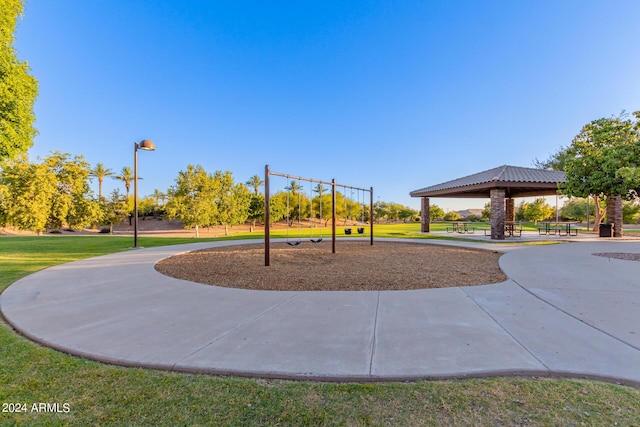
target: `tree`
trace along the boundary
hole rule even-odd
[[[100,201],[102,211],[101,224],[109,225],[109,234],[112,234],[114,225],[120,223],[128,214],[127,199],[121,194],[120,194],[118,189],[114,189],[109,198],[101,198]]]
[[[308,211],[309,203],[308,198],[302,193],[303,187],[294,180],[293,179],[285,189],[287,192],[287,196],[286,203],[288,207],[286,216],[288,221],[288,225],[290,226],[299,219],[305,218],[307,217],[306,212]]]
[[[634,201],[628,201],[623,204],[623,223],[630,224],[634,224],[638,223],[638,219],[640,214],[640,205]]]
[[[114,180],[115,179],[119,180],[125,183],[126,196],[128,199],[130,191],[131,183],[134,179],[133,173],[130,167],[126,166],[122,168],[120,175],[114,176]],[[143,179],[139,177],[138,177],[138,179]]]
[[[490,220],[491,212],[491,206],[490,202],[487,202],[484,206],[481,216],[482,220],[486,221]]]
[[[251,193],[245,185],[241,184],[235,184],[230,170],[225,172],[216,171],[214,177],[216,184],[217,193],[215,197],[215,202],[217,205],[216,214],[214,218],[215,223],[225,225],[225,236],[229,235],[229,226],[239,225],[245,222],[248,217],[249,206],[251,202]]]
[[[199,227],[215,224],[218,207],[216,203],[216,197],[219,190],[220,183],[217,181],[200,166],[187,165],[187,171],[180,171],[176,180],[176,184],[169,189],[169,200],[166,206],[167,215],[172,219],[177,218],[182,221],[186,229],[195,229],[196,238],[199,237]]]
[[[74,156],[72,159],[70,154],[57,151],[44,159],[44,164],[51,170],[55,177],[56,191],[54,195],[47,226],[54,229],[61,229],[65,224],[72,228],[83,228],[97,221],[99,213],[99,206],[92,198],[89,185],[90,165],[84,160],[83,156]]]
[[[567,157],[564,168],[566,175],[566,183],[561,186],[563,193],[573,196],[582,197],[595,196],[597,209],[599,204],[597,199],[613,200],[613,197],[620,196],[624,199],[629,199],[633,197],[635,191],[640,188],[640,155],[640,112],[633,113],[635,120],[629,120],[624,112],[618,117],[596,119],[584,126],[578,135],[573,139],[572,144],[567,150]],[[603,214],[598,212],[595,227],[599,224]],[[616,230],[620,229],[622,224],[616,224]]]
[[[566,161],[571,156],[566,147],[561,146],[556,152],[549,156],[546,160],[542,161],[536,158],[533,162],[534,166],[539,169],[543,169],[559,171],[563,171],[565,167]]]
[[[332,215],[331,202],[331,197],[330,193],[326,187],[325,188],[323,184],[319,183],[311,190],[318,195],[313,197],[311,201],[311,208],[313,212],[313,219],[318,219],[325,222],[325,226]]]
[[[96,223],[101,215],[98,203],[94,200],[89,187],[89,166],[82,156],[72,156],[67,153],[54,152],[40,163],[31,163],[25,156],[7,163],[4,168],[0,177],[0,185],[3,189],[3,213],[5,223],[23,230],[31,229],[39,234],[47,228],[59,229],[66,225],[74,229],[81,228]]]
[[[445,215],[445,214],[444,210],[437,205],[433,204],[431,204],[429,208],[429,215],[431,220],[438,219],[443,219]]]
[[[374,203],[374,220],[378,221],[382,219],[387,218],[388,212],[388,204],[385,202],[379,200]],[[337,206],[341,206],[340,205],[336,200]],[[337,193],[337,195],[335,196],[337,196],[341,193]]]
[[[265,200],[265,196],[259,193],[252,193],[250,199],[248,210],[248,214],[247,218],[251,223],[250,232],[254,231],[257,221],[264,219],[265,209],[264,211]]]
[[[289,193],[280,191],[270,196],[270,223],[274,223],[286,218],[288,214],[287,209],[287,198],[289,197]]]
[[[23,0],[2,0],[0,4],[0,160],[14,158],[18,155],[25,153],[32,145],[37,132],[33,126],[35,119],[33,109],[38,90],[37,80],[29,74],[28,63],[18,60],[14,47],[14,34],[18,17],[22,15],[23,7]]]
[[[164,205],[166,197],[166,194],[159,190],[158,189],[154,189],[153,197],[155,201],[155,205],[159,207],[160,206]]]
[[[333,212],[332,209],[332,195],[323,192],[322,196],[317,196],[314,200],[314,211],[315,215],[323,221],[325,228],[328,224],[329,220],[331,220]]]
[[[144,196],[139,199],[138,204],[138,209],[139,215],[142,215],[144,221],[144,217],[154,215],[157,207],[156,200],[153,196]]]
[[[555,210],[545,202],[544,198],[536,198],[533,203],[525,203],[521,204],[522,214],[523,219],[527,221],[531,221],[536,222],[544,220],[553,217]]]
[[[91,176],[98,178],[99,190],[99,199],[102,199],[102,187],[104,178],[109,176],[113,176],[113,171],[110,169],[104,167],[104,164],[98,162],[91,171]]]
[[[407,206],[401,206],[399,210],[399,219],[406,223],[419,215],[418,211],[415,210]]]
[[[584,221],[587,219],[587,202],[589,201],[589,216],[595,214],[596,210],[594,203],[589,200],[584,198],[572,198],[565,202],[561,210],[561,214],[562,218],[567,220]]]
[[[254,194],[258,194],[259,192],[260,187],[264,185],[264,181],[257,175],[253,175],[245,184],[254,190]]]
[[[297,195],[299,191],[300,191],[304,188],[294,180],[292,180],[287,187],[284,188],[289,191],[293,196]]]
[[[525,212],[527,203],[523,200],[519,203],[518,207],[515,212],[515,220],[518,221],[524,221],[525,219]]]
[[[8,225],[23,230],[31,230],[39,234],[46,230],[48,220],[54,195],[56,191],[55,176],[49,168],[43,163],[30,163],[25,155],[6,163],[0,176],[0,201],[2,208],[4,225]]]
[[[460,219],[462,217],[457,212],[453,211],[450,211],[445,214],[444,219],[447,221],[456,221]]]

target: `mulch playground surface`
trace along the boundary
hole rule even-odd
[[[316,244],[306,241],[295,247],[283,243],[271,244],[270,267],[264,267],[264,244],[237,245],[207,249],[173,256],[157,263],[155,268],[160,272],[169,276],[209,285],[257,290],[302,291],[361,291],[400,290],[481,285],[501,282],[507,279],[498,266],[499,252],[413,243],[377,242],[372,246],[367,242],[337,242],[336,254],[331,254],[331,242],[326,240]]]

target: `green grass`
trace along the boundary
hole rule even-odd
[[[502,378],[448,381],[421,381],[409,383],[339,384],[232,378],[182,374],[142,369],[112,366],[74,357],[37,345],[17,334],[4,322],[0,322],[0,403],[25,403],[30,410],[32,404],[41,402],[69,404],[69,413],[0,413],[0,425],[227,425],[231,426],[266,425],[516,425],[640,425],[640,389],[593,381],[528,378]],[[129,249],[132,238],[111,236],[42,236],[38,237],[0,237],[0,290],[4,290],[13,281],[41,268],[68,261]],[[139,243],[145,247],[191,242],[195,239],[142,238]],[[399,233],[403,228],[388,227],[387,233]]]

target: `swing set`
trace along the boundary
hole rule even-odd
[[[314,179],[295,176],[270,171],[269,165],[265,165],[265,172],[265,266],[270,266],[270,176],[279,176],[287,179],[286,216],[287,225],[286,236],[286,243],[290,246],[298,246],[303,242],[301,218],[302,212],[301,193],[302,187],[293,188],[292,179],[309,182],[311,198],[310,216],[313,221],[313,184],[318,183],[317,190],[319,194],[319,220],[323,220],[322,212],[323,206],[323,184],[330,185],[332,199],[332,213],[331,217],[332,227],[332,253],[336,253],[336,186],[343,187],[345,192],[345,213],[346,211],[346,190],[351,189],[351,199],[353,199],[353,191],[362,192],[362,221],[364,225],[365,213],[365,192],[369,192],[370,212],[373,212],[373,188],[366,189],[339,184],[333,179],[329,182]],[[290,236],[290,230],[293,223],[291,216],[292,210],[292,203],[290,199],[297,194],[298,198],[297,220],[298,224],[298,235],[296,239]],[[317,237],[313,231],[313,224],[311,224],[310,237],[310,242],[319,243],[323,241],[322,228],[321,226]],[[373,222],[370,216],[370,244],[373,245]],[[358,234],[364,234],[364,227],[357,227]],[[345,228],[345,234],[351,234],[351,228]],[[349,215],[350,217],[352,204],[349,204]]]
[[[342,186],[344,187],[344,211],[346,215],[345,218],[345,226],[347,225],[347,221],[352,219],[353,194],[353,190],[357,190],[357,202],[361,207],[361,217],[360,221],[363,226],[366,223],[365,218],[365,194],[366,190],[353,187],[348,187],[351,188],[349,203],[347,203],[346,192],[346,187]],[[357,226],[356,230],[358,234],[365,234],[365,227],[361,226]],[[346,235],[351,235],[353,229],[345,227],[344,231]],[[362,203],[360,200],[360,194],[362,194]],[[372,206],[370,211],[372,213]]]
[[[289,191],[287,192],[286,205],[287,224],[286,233],[286,243],[291,246],[298,246],[302,241],[302,237],[301,214],[302,210],[300,189],[301,191],[303,187],[294,188],[289,176],[287,176],[288,185],[284,188]],[[297,190],[298,200],[298,211],[297,209],[298,216],[297,220],[298,224],[298,237],[296,241],[291,241],[289,232],[292,224],[290,204],[290,199],[293,194],[294,190]],[[322,235],[322,228],[320,228],[319,237],[314,237],[313,227],[311,227],[310,238],[310,242],[315,243],[319,243],[323,240]],[[322,220],[322,187],[319,183],[319,191],[320,195],[319,202],[320,220]],[[310,219],[313,219],[313,188],[310,194],[311,196]],[[315,181],[310,180],[311,184]]]

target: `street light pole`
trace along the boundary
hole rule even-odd
[[[138,248],[138,174],[137,170],[138,158],[138,150],[152,151],[155,150],[155,146],[153,142],[149,140],[143,140],[139,143],[134,143],[134,245],[134,249]]]

